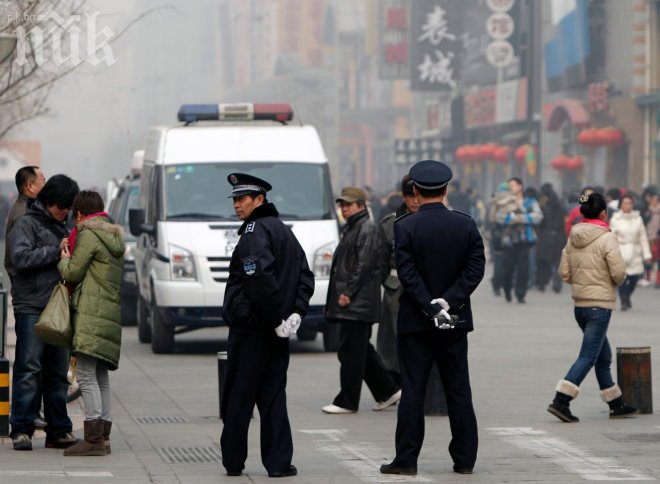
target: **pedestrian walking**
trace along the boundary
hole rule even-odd
[[[655,278],[655,289],[660,288],[660,195],[657,190],[649,191],[647,196],[648,202],[647,216],[648,220],[646,227],[647,231],[647,235],[651,247],[652,255],[652,260],[649,271],[649,281],[651,280],[653,272],[655,266],[656,273]]]
[[[621,302],[621,309],[625,311],[632,308],[631,296],[635,289],[637,283],[644,273],[644,263],[650,263],[652,259],[649,243],[643,220],[639,212],[633,209],[634,202],[632,196],[624,195],[619,199],[619,208],[613,215],[610,222],[611,229],[617,239],[625,265],[626,278],[618,289]]]
[[[498,297],[500,297],[504,282],[504,270],[503,255],[504,243],[509,244],[511,239],[507,236],[505,228],[502,224],[498,222],[498,213],[503,216],[516,210],[517,208],[516,198],[508,189],[508,183],[502,182],[498,187],[497,191],[493,196],[489,205],[488,223],[487,228],[490,234],[489,244],[491,259],[493,263],[493,275],[491,279],[493,294]]]
[[[46,182],[34,201],[28,201],[26,214],[18,219],[9,233],[7,243],[10,248],[10,259],[15,272],[12,278],[12,290],[15,321],[16,347],[12,381],[11,436],[14,450],[32,450],[32,438],[34,431],[34,421],[40,406],[40,388],[43,396],[46,424],[46,448],[66,448],[78,442],[72,434],[72,424],[67,412],[66,403],[68,384],[67,376],[70,356],[69,349],[44,343],[35,333],[34,328],[54,289],[61,277],[57,267],[60,258],[62,241],[68,234],[66,219],[74,198],[78,192],[78,184],[66,175],[55,175]]]
[[[532,198],[524,198],[524,185],[520,178],[514,177],[508,180],[509,190],[516,198],[516,209],[507,213],[500,211],[497,215],[498,222],[504,227],[502,240],[503,286],[506,301],[511,302],[513,289],[518,303],[525,303],[525,298],[528,288],[530,252],[530,248],[535,244],[537,239],[534,228],[541,223],[543,216],[537,201]]]
[[[366,207],[366,193],[358,187],[347,187],[342,190],[340,197],[336,199],[346,223],[332,262],[325,313],[328,320],[340,325],[338,356],[340,364],[340,391],[331,404],[323,407],[322,411],[329,414],[354,413],[358,411],[363,379],[377,402],[373,410],[382,410],[397,403],[401,396],[400,390],[370,341],[373,323],[380,317],[380,288],[381,276],[379,257],[383,250],[383,242],[378,228],[370,219]]]
[[[414,165],[410,171],[415,193],[421,204],[417,212],[399,218],[394,225],[397,271],[403,287],[398,318],[398,345],[402,384],[402,397],[398,410],[395,440],[396,455],[391,463],[382,465],[380,469],[381,473],[413,475],[417,474],[417,462],[424,438],[424,404],[426,387],[432,365],[436,363],[445,391],[452,438],[449,447],[454,471],[463,474],[471,474],[476,461],[478,442],[477,422],[473,407],[468,367],[468,332],[473,330],[470,296],[483,278],[485,265],[484,245],[475,221],[462,213],[449,210],[444,205],[447,184],[453,175],[448,166],[438,161],[424,160]]]
[[[539,203],[543,216],[538,232],[538,240],[536,248],[537,272],[537,283],[539,290],[543,291],[550,282],[553,290],[558,293],[561,291],[562,283],[557,271],[561,257],[562,250],[566,242],[566,237],[564,233],[564,220],[565,208],[550,183],[546,183],[541,186],[540,192],[541,194]]]
[[[396,211],[385,216],[380,223],[380,228],[384,243],[384,249],[380,257],[380,264],[382,268],[381,277],[381,283],[383,287],[383,295],[377,335],[377,351],[397,385],[400,385],[400,373],[397,349],[397,334],[396,330],[399,301],[402,291],[401,284],[396,271],[396,261],[394,249],[394,235],[393,228],[396,218],[417,211],[419,204],[413,192],[412,181],[408,174],[401,180],[401,191],[403,195],[403,201]]]
[[[72,349],[77,361],[77,381],[82,394],[85,417],[84,424],[84,439],[64,451],[64,456],[97,456],[109,454],[111,450],[109,440],[112,425],[109,371],[117,370],[120,355],[121,331],[120,289],[123,270],[124,241],[122,227],[110,222],[108,214],[103,211],[104,205],[103,199],[98,192],[83,190],[73,200],[72,211],[76,225],[63,246],[58,267],[62,278],[74,287],[71,301],[74,332]]]
[[[579,422],[578,418],[571,413],[570,402],[578,396],[580,385],[591,369],[594,368],[603,401],[609,404],[611,418],[628,417],[638,410],[624,403],[620,387],[612,380],[611,369],[612,355],[607,333],[612,311],[616,302],[616,288],[625,278],[625,265],[615,236],[609,229],[606,199],[599,192],[580,197],[581,210],[584,220],[573,227],[566,246],[562,253],[559,271],[563,280],[572,285],[572,294],[575,304],[574,312],[577,323],[583,334],[579,355],[564,378],[557,384],[555,397],[547,410],[564,422]]]
[[[289,360],[289,336],[296,333],[309,307],[309,301],[314,291],[314,276],[310,270],[303,250],[290,228],[280,220],[277,208],[267,200],[267,193],[272,187],[267,181],[242,172],[228,175],[235,212],[243,223],[238,231],[240,238],[232,255],[223,306],[223,317],[229,327],[227,368],[221,405],[223,428],[220,440],[223,466],[229,476],[241,476],[247,457],[248,430],[255,403],[260,415],[262,462],[270,477],[296,476],[298,470],[292,465],[293,445],[286,403],[286,385]]]

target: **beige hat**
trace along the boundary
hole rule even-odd
[[[353,203],[359,201],[366,204],[367,197],[366,193],[363,189],[356,187],[346,187],[342,189],[341,194],[336,200],[337,203],[342,202]]]

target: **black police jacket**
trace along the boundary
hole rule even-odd
[[[371,221],[367,210],[363,210],[349,217],[343,232],[342,238],[333,256],[326,306],[326,317],[330,320],[353,320],[374,322],[378,320],[380,311],[380,274],[379,261],[383,251],[383,242],[377,226]],[[338,299],[341,294],[345,294],[351,299],[351,303],[345,307],[339,306]]]
[[[417,212],[400,217],[394,224],[395,246],[398,275],[404,290],[400,303],[398,318],[398,335],[427,330],[434,327],[432,317],[440,311],[441,307],[431,303],[431,299],[444,298],[450,306],[449,314],[457,315],[462,327],[470,331],[473,327],[470,296],[483,278],[485,266],[484,245],[476,224],[472,218],[460,212],[449,210],[441,203],[428,203],[421,206]]]
[[[273,204],[267,203],[256,208],[244,222],[238,231],[240,238],[231,259],[223,306],[223,318],[232,330],[252,334],[267,332],[273,334],[273,329],[294,312],[304,317],[309,307],[309,301],[314,291],[314,276],[309,268],[304,251],[290,228],[279,219],[277,210]]]
[[[40,200],[29,200],[26,214],[17,219],[9,233],[6,241],[10,256],[15,272],[12,278],[12,289],[14,313],[40,314],[45,307],[55,286],[61,278],[57,265],[60,259],[61,250],[59,246],[62,239],[69,234],[65,222],[58,222],[47,210]]]

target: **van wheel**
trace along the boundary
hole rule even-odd
[[[138,338],[141,343],[150,343],[152,338],[151,330],[147,308],[146,303],[142,297],[138,295],[137,302],[137,320]]]
[[[152,331],[152,338],[151,342],[152,350],[155,354],[168,354],[173,352],[174,346],[174,328],[170,327],[165,324],[158,308],[158,307],[152,304],[151,309]]]
[[[336,352],[339,347],[340,334],[339,329],[340,329],[339,324],[326,323],[323,333],[323,343],[325,351],[332,352]]]

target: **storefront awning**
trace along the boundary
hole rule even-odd
[[[544,105],[544,115],[547,131],[557,131],[563,122],[568,120],[575,126],[580,128],[590,124],[590,116],[584,107],[583,103],[576,99],[566,98],[555,102]]]

